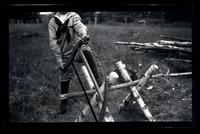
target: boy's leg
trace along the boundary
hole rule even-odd
[[[73,75],[73,70],[71,66],[69,66],[69,67],[63,70],[60,70],[60,94],[67,94],[69,91],[70,80],[72,79]],[[67,100],[65,99],[63,100],[61,100],[60,106],[61,114],[65,113],[66,112]]]
[[[67,94],[69,92],[69,88],[70,80],[66,81],[62,81],[60,82],[61,88],[61,94]],[[67,100],[63,100],[62,99],[61,104],[66,104],[67,102]]]

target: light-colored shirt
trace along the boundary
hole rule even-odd
[[[49,31],[49,39],[50,49],[54,52],[56,59],[57,62],[62,62],[62,58],[63,56],[65,57],[70,56],[73,47],[83,36],[87,34],[87,27],[81,22],[81,18],[77,13],[73,12],[67,12],[66,14],[62,15],[58,13],[55,14],[55,18],[56,17],[64,24],[67,19],[68,21],[68,25],[70,36],[71,37],[69,42],[67,41],[67,37],[65,33],[58,39],[56,39],[56,31],[58,30],[58,26],[55,21],[54,18],[51,18],[48,25]]]

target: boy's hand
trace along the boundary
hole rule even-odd
[[[59,59],[58,64],[59,69],[64,69],[64,64],[61,59],[60,61]]]
[[[88,42],[90,38],[90,36],[86,34],[84,36],[83,34],[82,41],[84,44],[88,44]]]

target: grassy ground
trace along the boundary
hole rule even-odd
[[[63,115],[58,114],[59,108],[59,102],[58,97],[59,93],[58,86],[58,73],[55,67],[55,58],[49,49],[48,40],[48,35],[47,26],[40,24],[31,25],[27,24],[10,24],[9,27],[9,117],[11,122],[73,122],[87,103],[86,102],[84,97],[69,100],[69,104],[67,108],[67,113]],[[153,42],[159,40],[160,34],[184,38],[191,39],[191,27],[180,27],[137,25],[126,25],[116,26],[96,25],[98,26],[89,25],[88,27],[91,38],[90,42],[97,56],[98,64],[98,68],[105,76],[115,69],[115,63],[120,60],[125,63],[127,67],[136,72],[139,79],[145,71],[149,68],[151,64],[157,64],[159,67],[159,72],[165,73],[168,67],[172,73],[173,72],[191,71],[191,65],[183,63],[175,62],[171,63],[163,61],[164,56],[151,53],[137,52],[125,46],[115,45],[114,41],[126,41]],[[146,86],[140,91],[141,96],[152,114],[158,121],[192,121],[192,81],[191,77],[176,77],[163,79],[162,78],[150,79]],[[108,93],[108,105],[115,121],[147,121],[144,117],[136,104],[130,105],[123,111],[119,112],[117,108],[119,104],[125,97],[128,93],[127,89],[116,90]],[[70,92],[81,91],[81,88],[75,75],[70,85]],[[90,114],[87,121],[95,121]],[[153,85],[153,89],[149,90],[146,89],[149,85]]]

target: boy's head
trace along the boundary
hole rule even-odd
[[[58,12],[58,13],[63,15],[67,13],[68,12]]]

